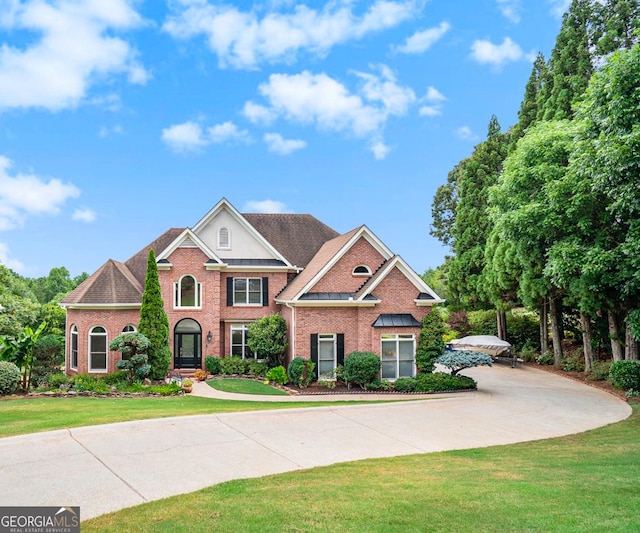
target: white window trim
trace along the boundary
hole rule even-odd
[[[185,274],[176,282],[174,282],[173,301],[174,299],[173,305],[174,309],[202,309],[202,283],[198,281],[194,275],[190,274]],[[187,277],[191,277],[194,281],[196,294],[196,299],[199,305],[189,306],[183,306],[181,300],[181,293],[182,295],[181,287],[183,279]]]
[[[107,373],[109,366],[109,350],[108,333],[107,329],[103,326],[93,326],[89,329],[88,344],[88,371],[95,373]],[[105,368],[94,369],[91,365],[92,361],[92,349],[91,342],[93,336],[101,336],[105,337]],[[93,333],[94,329],[98,328],[99,327],[106,331],[103,333]]]
[[[233,277],[233,306],[244,307],[262,307],[264,302],[263,301],[263,281],[261,277]],[[260,286],[260,303],[249,303],[249,280],[259,280]],[[236,280],[246,280],[246,287],[245,294],[247,302],[245,303],[240,303],[236,302],[236,287],[235,289]]]
[[[218,231],[218,239],[217,248],[223,250],[231,250],[231,230],[227,227],[221,227]],[[223,230],[226,231],[226,243],[223,242],[222,235]]]
[[[400,377],[415,377],[416,373],[416,363],[415,359],[416,351],[416,344],[415,335],[411,334],[383,334],[380,339],[380,343],[381,365],[382,365],[383,359],[382,360],[383,348],[382,350],[383,341],[388,342],[395,341],[396,346],[395,369],[396,378],[382,378],[393,382]],[[408,342],[412,341],[413,364],[411,376],[400,376],[400,349],[399,342]],[[382,366],[381,367],[380,374],[382,376]]]
[[[133,333],[137,332],[137,329],[135,325],[131,324],[127,324],[122,330],[122,333],[128,333],[132,332]],[[128,329],[128,328],[132,328],[133,329]]]
[[[352,273],[353,276],[363,276],[361,277],[371,276],[372,274],[371,268],[368,265],[362,264],[355,266]],[[362,268],[366,269],[366,272],[356,272],[357,268],[358,269]]]
[[[70,355],[69,366],[71,369],[78,370],[78,330],[77,325],[73,324],[70,331],[70,351],[69,349]],[[76,365],[73,364],[74,360],[74,336],[75,338],[75,359]]]
[[[317,347],[318,353],[318,375],[321,375],[320,369],[320,365],[321,343],[327,343],[332,342],[333,346],[333,367],[334,377],[328,381],[336,381],[335,372],[337,365],[337,334],[333,333],[330,334],[326,333],[319,333],[317,341],[318,345]]]
[[[250,351],[250,349],[247,343],[248,325],[244,324],[245,325],[231,325],[230,330],[230,344],[229,348],[230,356],[234,356],[233,351],[234,344],[233,343],[233,335],[234,331],[242,331],[242,338],[243,342],[242,346],[246,346]],[[260,361],[262,360],[257,358],[257,353],[253,351],[254,357],[250,358],[245,357],[243,349],[242,359],[249,360],[254,359],[252,360]]]

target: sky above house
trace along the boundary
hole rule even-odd
[[[357,0],[313,1],[281,0],[218,2],[211,0],[144,0],[0,0],[0,263],[27,277],[45,276],[52,267],[66,266],[72,275],[94,271],[109,258],[124,261],[171,227],[193,227],[223,196],[241,212],[310,213],[342,234],[364,224],[419,273],[441,265],[449,250],[429,234],[431,204],[436,188],[446,182],[448,172],[485,138],[492,114],[505,130],[514,124],[536,53],[550,55],[568,0]]]

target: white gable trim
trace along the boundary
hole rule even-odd
[[[237,222],[272,254],[274,258],[283,261],[289,268],[294,268],[284,256],[268,241],[256,230],[226,198],[222,198],[192,229],[193,233],[197,234],[200,230],[208,225],[222,210],[226,209]]]
[[[225,263],[209,248],[206,245],[191,229],[187,228],[164,250],[156,258],[157,261],[164,260],[168,260],[171,254],[184,245],[184,247],[194,248],[195,247],[201,250],[210,260],[214,260],[221,265]],[[163,264],[167,267],[167,263]],[[170,268],[170,262],[168,265]]]
[[[311,289],[346,253],[360,238],[365,238],[383,257],[386,261],[394,256],[390,249],[363,224],[359,229],[349,240],[333,257],[292,299],[292,301],[297,300]]]
[[[415,300],[416,304],[420,306],[429,306],[444,302],[424,281],[414,270],[410,268],[406,262],[399,256],[395,256],[388,264],[384,265],[382,272],[376,278],[357,300],[362,300],[367,296],[371,294],[375,289],[387,276],[396,266],[416,288],[421,293],[426,293],[433,297],[433,300]]]

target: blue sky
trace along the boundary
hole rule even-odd
[[[0,0],[0,262],[25,276],[38,277],[61,265],[74,275],[94,271],[109,258],[124,261],[170,227],[191,227],[224,196],[240,211],[310,213],[341,233],[365,224],[419,273],[441,264],[448,250],[429,235],[430,209],[435,189],[446,181],[447,173],[484,138],[493,113],[504,129],[514,124],[535,54],[540,50],[548,58],[569,0],[477,0],[464,2],[396,0],[220,2],[212,0],[38,0]]]

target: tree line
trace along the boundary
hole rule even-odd
[[[505,311],[523,304],[539,313],[541,352],[552,348],[556,365],[562,361],[562,340],[565,322],[573,317],[582,336],[586,372],[594,361],[594,336],[606,337],[613,360],[638,359],[637,340],[640,336],[640,138],[640,7],[637,0],[574,0],[565,14],[549,60],[539,53],[524,91],[517,123],[503,133],[496,117],[491,117],[486,139],[449,172],[446,184],[439,187],[433,199],[431,233],[454,252],[439,269],[439,277],[445,279],[449,304],[463,309],[496,309],[499,336],[507,338]]]

